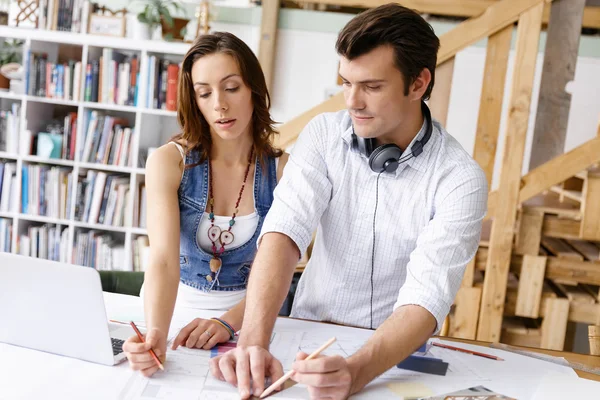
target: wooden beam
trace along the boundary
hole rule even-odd
[[[574,79],[578,56],[582,22],[585,0],[553,0],[551,7],[550,22],[548,26],[545,52],[533,140],[529,169],[534,169],[564,152],[564,147],[571,102],[571,94],[566,91],[566,85]]]
[[[487,262],[477,336],[478,340],[498,342],[500,338],[507,279],[510,264],[515,221],[517,210],[524,151],[529,118],[534,76],[541,26],[543,3],[539,2],[520,16],[517,32],[516,53],[508,119],[505,132],[505,144],[499,188],[500,195],[491,232],[488,261]]]
[[[565,337],[567,329],[567,325],[569,312],[569,300],[563,298],[547,299],[546,305],[545,316],[543,320],[541,331],[541,343],[540,347],[542,348],[562,351],[564,347]]]
[[[557,157],[536,168],[521,178],[521,188],[519,192],[519,203],[522,203],[543,192],[577,174],[594,164],[600,162],[600,134],[594,138],[572,150]],[[496,211],[497,199],[497,191],[489,192],[488,201],[488,209],[486,218],[493,217]]]
[[[491,5],[489,9],[482,9],[483,14],[463,22],[449,32],[440,37],[440,48],[438,52],[437,65],[441,65],[455,56],[457,52],[480,40],[493,34],[518,20],[520,14],[546,0],[500,0]],[[287,147],[294,142],[302,129],[313,117],[323,112],[338,111],[345,108],[343,93],[339,93],[331,98],[296,117],[279,127],[279,147]],[[456,7],[456,2],[447,2],[449,7]],[[345,5],[357,5],[349,2]],[[410,4],[403,3],[409,7]]]
[[[494,168],[504,94],[505,81],[512,36],[513,26],[509,25],[488,38],[486,52],[486,58],[478,119],[473,157],[485,172],[489,187],[491,187]]]
[[[560,258],[564,258],[582,261],[585,259],[580,253],[576,251],[565,241],[559,238],[547,237],[542,238],[542,245],[549,251],[554,255]]]
[[[586,260],[591,261],[600,261],[600,249],[594,243],[586,241],[580,240],[576,240],[572,239],[567,242],[576,250],[584,256]]]
[[[474,282],[475,267],[476,261],[476,257],[472,257],[474,258],[467,264],[461,285],[461,287],[472,287]]]
[[[278,0],[262,1],[262,8],[258,57],[265,76],[267,87],[272,95],[272,88],[274,72],[274,63],[279,10],[280,8],[280,1]]]
[[[451,319],[449,334],[448,336],[466,339],[474,339],[476,335],[477,321],[482,290],[481,288],[475,287],[461,287],[458,291],[455,300],[456,307],[455,312]]]
[[[587,171],[587,179],[585,179],[583,190],[583,197],[581,206],[582,214],[582,218],[580,234],[580,238],[589,240],[600,241],[600,170]]]
[[[553,216],[546,215],[543,222],[542,227],[542,235],[550,237],[562,238],[567,239],[578,239],[581,225],[580,221],[576,221],[574,220],[561,218]]]
[[[542,291],[544,283],[544,277],[547,257],[543,256],[524,255],[523,262],[520,275],[519,280],[516,308],[515,314],[522,317],[539,318]]]
[[[436,119],[444,126],[446,125],[453,75],[454,70],[455,58],[453,58],[436,67],[435,76],[435,84],[432,91],[431,97],[428,103],[432,113],[432,117]]]
[[[519,224],[519,228],[516,235],[515,254],[528,255],[537,256],[539,253],[544,215],[544,213],[536,210],[523,209],[520,213]]]
[[[443,0],[402,0],[401,4],[422,13],[447,16],[462,17],[468,18],[480,15],[489,7],[502,0],[457,0],[453,1]],[[390,2],[387,0],[301,0],[302,3],[312,3],[334,5],[347,7],[366,8],[373,8]],[[596,4],[599,0],[587,0],[585,11],[583,18],[583,26],[587,28],[600,28],[600,7]],[[545,25],[549,22],[551,9],[550,4],[546,4],[544,10],[542,20]]]
[[[338,93],[322,103],[310,109],[299,116],[284,124],[279,129],[280,134],[276,136],[275,143],[277,147],[284,149],[288,147],[294,143],[297,137],[311,119],[321,113],[338,111],[345,108],[345,101],[343,93]]]

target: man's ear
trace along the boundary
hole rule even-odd
[[[423,68],[418,76],[414,79],[409,88],[408,96],[413,100],[421,100],[424,94],[427,90],[431,81],[432,77],[431,72],[428,68]]]

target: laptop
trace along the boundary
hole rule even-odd
[[[108,323],[99,273],[94,269],[86,267],[4,253],[0,253],[0,342],[106,365],[115,365],[127,359],[122,349],[123,342],[135,333],[129,325]]]

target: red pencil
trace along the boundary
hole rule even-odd
[[[443,344],[435,342],[432,342],[432,345],[448,349],[466,353],[483,357],[500,361],[504,361],[505,360],[501,358],[493,355],[483,353],[462,348],[460,348]]]
[[[136,333],[139,338],[142,342],[142,343],[146,343],[141,333],[133,321],[130,321],[130,324]],[[164,367],[158,358],[152,348],[149,351],[152,356],[160,369],[164,371]]]

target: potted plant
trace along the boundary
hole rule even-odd
[[[160,25],[162,29],[162,35],[165,40],[182,40],[185,33],[185,29],[190,19],[173,17],[172,13],[179,12],[185,14],[185,10],[176,0],[141,0],[145,5],[143,9],[137,16],[137,20],[141,23],[146,25],[150,36],[156,27]]]
[[[10,79],[18,79],[22,74],[22,67],[20,64],[22,60],[22,49],[23,41],[15,40],[4,40],[0,46],[0,89],[8,89],[10,85]]]

